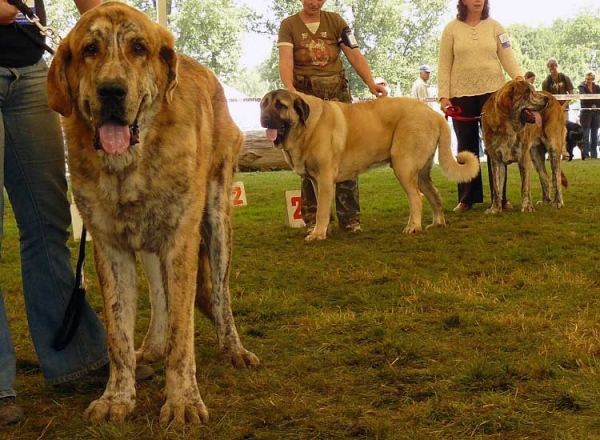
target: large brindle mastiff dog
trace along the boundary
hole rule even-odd
[[[502,190],[506,177],[505,165],[518,161],[521,179],[521,212],[530,212],[535,209],[531,199],[530,176],[532,161],[539,175],[542,186],[544,203],[551,203],[558,208],[564,206],[561,186],[562,176],[560,163],[562,154],[565,149],[565,137],[566,131],[563,112],[557,100],[549,93],[535,91],[532,85],[525,81],[514,80],[508,82],[490,97],[483,107],[482,121],[484,144],[492,165],[493,183],[493,197],[492,206],[485,212],[493,214],[502,212]],[[551,165],[554,190],[554,200],[550,200],[549,182],[544,163],[546,152],[549,156]]]
[[[433,223],[428,227],[445,227],[442,199],[430,176],[435,153],[439,146],[439,161],[442,170],[451,181],[464,182],[472,180],[479,173],[479,163],[476,156],[468,152],[459,153],[456,162],[452,154],[450,129],[444,117],[425,104],[413,98],[383,98],[353,104],[322,100],[305,94],[281,90],[266,93],[261,102],[261,125],[267,129],[267,138],[274,142],[275,147],[282,149],[288,163],[297,174],[309,177],[314,185],[317,198],[317,210],[316,227],[306,240],[321,240],[326,238],[335,182],[353,179],[372,168],[389,164],[408,195],[410,214],[404,233],[413,233],[421,231],[422,207],[421,193],[427,198],[433,210]]]
[[[137,355],[139,362],[153,362],[165,357],[165,402],[160,414],[161,424],[201,423],[207,420],[208,414],[197,385],[194,349],[194,297],[214,322],[222,355],[239,368],[259,365],[257,357],[242,346],[232,316],[228,283],[231,255],[230,192],[237,155],[244,138],[230,117],[222,88],[214,74],[190,58],[174,53],[174,36],[142,13],[122,3],[104,3],[84,15],[60,45],[49,72],[49,95],[51,107],[63,115],[74,199],[94,240],[95,263],[103,296],[110,362],[110,376],[104,394],[90,405],[85,414],[95,422],[120,422],[134,409],[136,354],[134,350],[134,326],[137,296],[136,253],[141,255],[150,285],[152,312],[150,328]]]

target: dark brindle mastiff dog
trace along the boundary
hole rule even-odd
[[[230,117],[222,88],[213,73],[190,58],[174,53],[174,36],[142,13],[122,3],[109,2],[85,13],[60,46],[49,70],[49,94],[51,107],[65,116],[64,127],[68,145],[73,195],[85,224],[93,236],[96,268],[103,296],[110,358],[110,376],[104,395],[90,405],[85,414],[92,420],[120,422],[134,409],[136,393],[134,375],[136,356],[133,343],[137,293],[136,252],[141,254],[150,284],[152,311],[151,325],[137,357],[141,362],[154,362],[165,356],[165,402],[160,414],[161,424],[201,423],[207,420],[208,414],[197,387],[194,348],[194,300],[196,293],[215,326],[222,355],[239,367],[251,367],[259,364],[257,357],[242,346],[232,317],[228,283],[231,254],[230,191],[237,156],[244,138]]]
[[[267,137],[283,152],[288,163],[297,174],[308,176],[314,184],[317,197],[317,214],[315,230],[305,239],[310,240],[325,240],[334,190],[334,182],[354,179],[360,174],[375,167],[390,164],[408,196],[410,215],[404,233],[421,232],[422,204],[421,193],[427,198],[433,210],[433,223],[428,227],[445,227],[442,199],[430,176],[435,152],[439,147],[439,161],[443,172],[453,181],[464,182],[472,180],[480,170],[477,157],[468,152],[458,153],[458,164],[452,155],[450,129],[444,117],[425,104],[411,98],[383,98],[353,104],[321,100],[312,96],[283,90],[277,90],[266,93],[261,102],[261,125],[267,129]]]
[[[556,192],[554,203],[557,207],[563,206],[561,189],[559,180],[561,175],[560,166],[561,155],[564,149],[565,135],[564,119],[557,100],[547,93],[535,91],[532,85],[525,81],[514,80],[508,82],[489,98],[483,108],[482,124],[485,147],[492,165],[493,183],[493,197],[492,206],[485,212],[493,214],[502,212],[502,190],[506,177],[505,165],[518,161],[521,179],[521,192],[522,196],[521,211],[528,212],[535,210],[531,200],[530,175],[532,164],[532,154],[535,154],[534,164],[543,181],[543,156],[545,151],[549,152]],[[536,147],[543,144],[544,153]]]

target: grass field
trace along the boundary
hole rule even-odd
[[[231,285],[236,322],[244,345],[262,359],[261,368],[242,372],[219,362],[216,337],[210,323],[197,313],[197,380],[211,417],[207,425],[178,432],[161,428],[158,423],[164,380],[163,364],[155,364],[156,379],[139,385],[137,409],[124,425],[91,425],[80,416],[90,402],[101,395],[104,385],[89,379],[59,389],[44,385],[28,334],[21,295],[17,232],[9,212],[3,245],[2,284],[19,360],[17,390],[28,419],[16,427],[0,428],[2,439],[563,439],[600,439],[600,263],[600,161],[574,161],[563,165],[571,185],[565,192],[565,209],[540,206],[535,213],[519,213],[520,196],[517,166],[509,166],[509,198],[517,209],[492,218],[483,214],[490,201],[460,215],[451,211],[457,202],[456,189],[435,167],[433,177],[444,199],[448,228],[409,236],[401,233],[409,215],[405,195],[389,169],[375,170],[360,177],[363,233],[349,234],[337,231],[325,242],[305,243],[303,231],[284,226],[284,191],[299,188],[299,178],[290,172],[246,173],[237,176],[245,185],[249,206],[234,210],[235,241]],[[88,297],[101,314],[99,292],[90,253]],[[136,336],[139,344],[149,320],[148,300],[142,295]],[[533,198],[540,199],[539,183],[533,175]],[[424,226],[432,220],[429,207],[425,203]]]

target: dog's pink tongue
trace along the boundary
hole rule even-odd
[[[273,142],[276,140],[278,133],[277,129],[274,129],[270,128],[266,130],[266,134],[267,140]]]
[[[540,127],[542,126],[542,117],[540,113],[536,111],[537,112],[532,112],[534,116],[536,125]]]
[[[106,153],[119,155],[125,153],[129,146],[130,145],[131,135],[129,127],[125,125],[120,125],[113,122],[108,122],[100,127],[98,131],[99,132],[100,142],[103,149]]]

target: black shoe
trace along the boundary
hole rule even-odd
[[[20,406],[16,404],[16,397],[5,397],[0,399],[0,425],[8,425],[15,424],[21,421],[24,417],[24,411]]]

